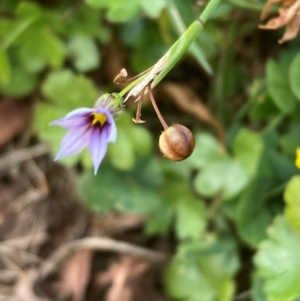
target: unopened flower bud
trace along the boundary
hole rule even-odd
[[[123,101],[122,97],[117,93],[103,93],[98,99],[94,105],[94,108],[103,108],[109,110],[113,117],[116,118],[118,117],[121,112],[123,108],[123,104],[122,106]]]

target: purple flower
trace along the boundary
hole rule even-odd
[[[69,131],[65,136],[61,143],[60,150],[54,160],[58,160],[66,156],[76,154],[80,152],[88,146],[94,166],[94,173],[96,174],[107,150],[108,143],[116,141],[117,131],[114,118],[121,107],[112,106],[110,101],[114,98],[108,98],[106,93],[96,102],[95,108],[81,108],[73,110],[63,118],[51,122],[50,125],[58,125],[69,130]]]

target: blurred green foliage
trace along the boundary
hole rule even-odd
[[[244,277],[253,300],[300,300],[300,181],[299,172],[294,165],[296,148],[300,146],[300,67],[299,38],[281,47],[277,46],[276,38],[265,41],[263,47],[277,50],[268,52],[262,59],[254,44],[241,50],[235,45],[249,37],[255,39],[258,15],[264,3],[239,0],[224,1],[206,25],[204,31],[188,51],[203,72],[215,75],[208,78],[207,103],[224,127],[227,137],[226,146],[221,144],[208,127],[193,124],[197,147],[190,158],[180,163],[169,162],[156,153],[158,133],[131,122],[131,113],[125,113],[119,118],[117,143],[110,145],[106,159],[97,175],[93,175],[88,151],[62,160],[69,166],[81,162],[83,171],[79,176],[79,190],[85,203],[93,210],[107,213],[112,211],[149,213],[144,232],[152,236],[174,234],[177,244],[176,254],[167,269],[164,277],[165,289],[169,296],[177,300],[196,301],[230,301],[240,290],[240,277]],[[195,0],[131,0],[88,0],[84,2],[56,1],[50,5],[43,5],[43,1],[0,0],[0,94],[12,98],[34,97],[41,100],[36,107],[34,125],[39,138],[48,141],[56,154],[66,130],[48,126],[52,120],[62,117],[76,107],[91,107],[103,90],[110,91],[111,87],[98,80],[103,57],[103,49],[112,42],[114,34],[129,52],[127,68],[135,72],[143,71],[157,61],[202,9]],[[264,72],[253,72],[249,63],[252,58]],[[235,18],[236,12],[249,14],[247,18]],[[238,107],[231,104],[242,93]],[[243,54],[248,62],[243,61]]]

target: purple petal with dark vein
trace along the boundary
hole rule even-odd
[[[108,125],[104,126],[109,128],[108,133],[109,133],[108,138],[108,142],[115,142],[117,137],[117,129],[114,118],[113,117],[109,110],[101,108],[97,108],[94,110],[98,113],[101,113],[106,115],[108,120]]]
[[[92,131],[89,144],[89,148],[94,166],[94,174],[96,174],[103,159],[105,155],[107,150],[108,140],[109,133],[107,128],[103,127],[101,130],[98,128],[93,128]]]
[[[69,113],[64,117],[60,119],[52,121],[50,124],[51,125],[58,125],[65,128],[69,128],[68,129],[74,126],[81,125],[85,124],[84,120],[77,120],[75,119],[85,118],[86,122],[88,122],[88,115],[96,110],[89,108],[80,108],[74,110]]]
[[[55,159],[55,161],[60,159],[63,157],[76,154],[80,152],[88,145],[91,133],[91,129],[90,128],[86,126],[87,127],[79,127],[71,129],[69,131],[65,136],[61,143],[60,149]]]
[[[109,135],[108,138],[108,142],[113,142],[113,144],[116,140],[117,136],[117,129],[114,118],[110,115],[108,117],[108,122],[107,126]]]
[[[50,125],[58,125],[64,128],[70,129],[74,127],[81,126],[87,126],[89,123],[89,118],[85,115],[83,116],[75,116],[71,118],[68,119],[66,118],[65,117],[51,122]]]
[[[68,114],[64,117],[68,119],[72,117],[80,115],[78,116],[81,116],[86,115],[95,111],[95,109],[89,108],[80,108],[76,109],[68,113]]]

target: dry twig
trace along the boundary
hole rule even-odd
[[[142,258],[156,265],[163,265],[166,261],[168,257],[167,255],[156,251],[151,250],[141,247],[132,245],[128,243],[124,242],[117,241],[109,238],[99,237],[90,237],[70,242],[65,244],[55,251],[41,266],[39,273],[39,278],[45,278],[59,269],[62,262],[67,258],[73,253],[80,250],[87,249],[92,249],[96,250],[118,252],[116,253],[126,254]]]
[[[15,150],[8,153],[0,157],[0,171],[11,167],[21,163],[27,160],[40,156],[49,152],[49,146],[46,144],[42,143],[37,145],[36,145],[26,148],[19,150]]]

